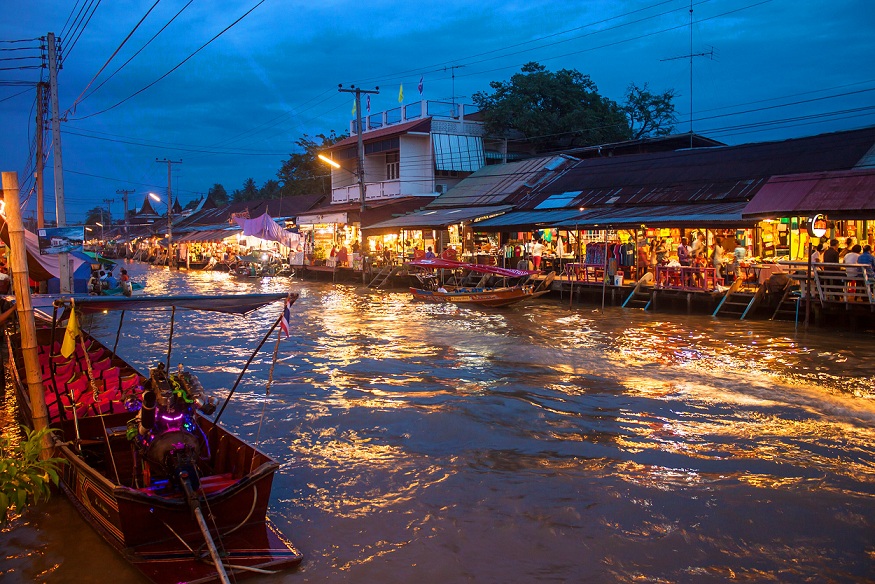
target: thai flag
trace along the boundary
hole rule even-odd
[[[422,97],[423,91],[423,86],[424,76],[421,76],[418,86],[418,90],[420,97]]]
[[[370,94],[367,95],[366,104],[367,104],[366,109],[368,114],[370,114],[371,109],[371,105],[370,100],[371,102],[370,95]]]
[[[290,336],[290,327],[289,323],[290,319],[290,299],[288,296],[285,301],[281,319],[280,324],[281,330],[285,333],[287,338]]]

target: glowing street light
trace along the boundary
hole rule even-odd
[[[341,165],[335,161],[330,158],[327,157],[322,154],[318,154],[317,157],[321,160],[326,163],[330,166],[336,169],[340,169]]]

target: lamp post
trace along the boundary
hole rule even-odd
[[[95,225],[100,227],[101,229],[101,242],[105,241],[104,234],[104,227],[102,223],[98,222],[96,222]]]

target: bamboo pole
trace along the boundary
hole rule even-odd
[[[2,172],[3,195],[5,206],[5,212],[10,242],[10,266],[12,273],[12,282],[16,297],[21,343],[22,357],[24,362],[31,407],[33,430],[40,430],[48,426],[48,418],[38,354],[35,323],[29,285],[29,276],[26,253],[24,228],[20,209],[18,177],[16,172]],[[43,442],[42,458],[49,458],[52,448],[50,438],[47,434]]]

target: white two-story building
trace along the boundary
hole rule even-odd
[[[362,117],[364,156],[363,173],[365,186],[364,217],[361,213],[362,204],[358,175],[358,131],[356,119],[350,123],[350,135],[321,153],[339,164],[340,168],[331,168],[332,191],[330,203],[297,218],[302,229],[311,230],[314,249],[332,245],[346,245],[353,249],[355,240],[361,242],[361,228],[422,207],[466,177],[486,164],[486,149],[484,145],[484,128],[473,106],[446,102],[421,101]],[[363,242],[370,253],[378,252],[389,246],[400,251],[414,242],[397,241],[397,235],[387,233],[385,241],[371,237],[373,241]]]

